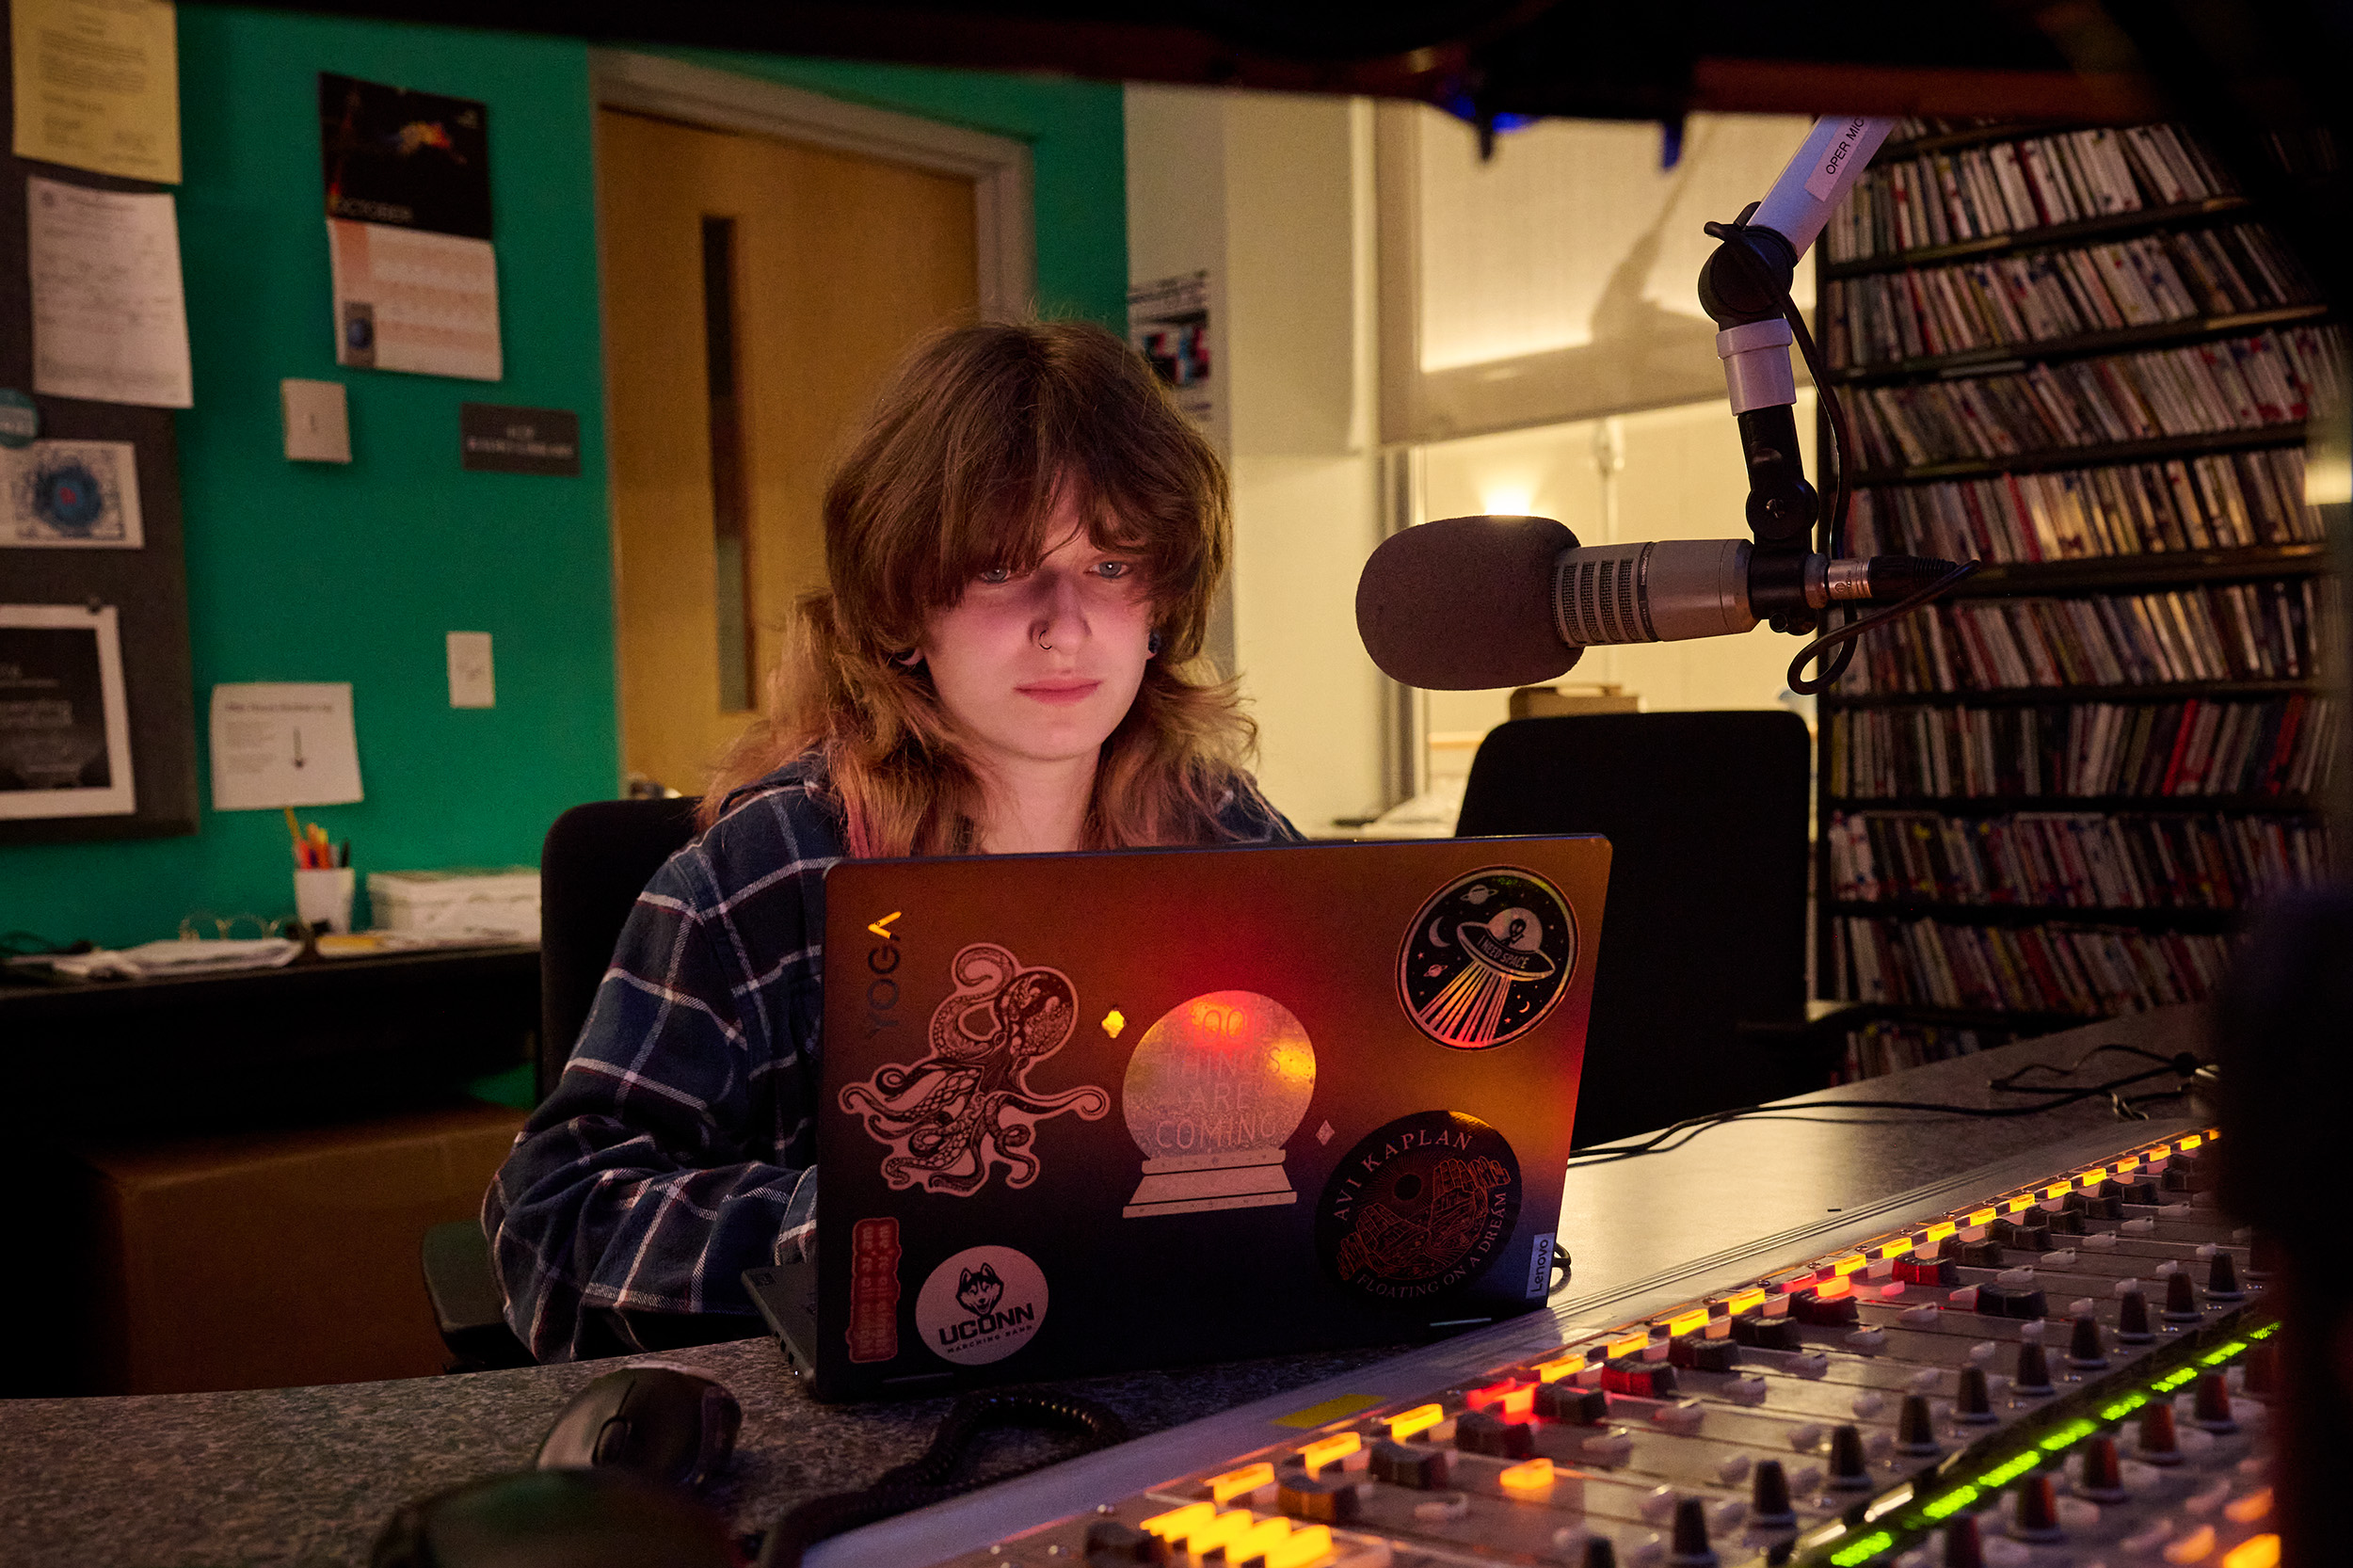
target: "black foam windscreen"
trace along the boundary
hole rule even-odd
[[[1479,690],[1536,684],[1556,679],[1575,664],[1583,650],[1561,640],[1550,603],[1558,556],[1577,543],[1570,529],[1549,518],[1481,516],[1433,520],[1393,536],[1373,552],[1360,577],[1355,606],[1360,637],[1377,666],[1402,684],[1433,690]]]

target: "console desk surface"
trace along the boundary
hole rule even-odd
[[[363,1563],[382,1523],[401,1502],[501,1470],[527,1467],[549,1423],[571,1395],[617,1362],[591,1362],[457,1377],[214,1394],[12,1401],[0,1434],[0,1556],[14,1565],[296,1564]],[[1993,1121],[1874,1112],[1866,1124],[1761,1119],[1713,1128],[1678,1151],[1571,1171],[1561,1233],[1575,1254],[1574,1295],[1632,1283],[1664,1269],[2107,1126],[2126,1144],[2133,1131],[2097,1100],[2036,1116]],[[734,1389],[745,1411],[735,1465],[708,1495],[749,1531],[807,1496],[853,1488],[923,1451],[945,1400],[880,1406],[819,1406],[801,1391],[773,1342],[765,1337],[672,1352],[662,1358],[709,1370]],[[1357,1351],[1096,1379],[1065,1384],[1118,1409],[1142,1435],[1361,1368],[1390,1352]],[[2180,1006],[1825,1092],[1832,1098],[1900,1098],[1992,1106],[1988,1078],[2031,1061],[2069,1066],[2096,1046],[2121,1042],[2166,1052],[2201,1048],[2200,1010]],[[2092,1083],[2147,1064],[2110,1054],[2089,1063],[2076,1082]]]

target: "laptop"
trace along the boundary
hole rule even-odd
[[[743,1276],[793,1367],[823,1400],[928,1396],[963,1387],[1423,1338],[1532,1309],[1547,1297],[1611,852],[1604,838],[1567,836],[842,862],[828,872],[822,1080],[816,1136],[822,1194],[814,1256]]]

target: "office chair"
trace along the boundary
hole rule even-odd
[[[1819,1085],[1813,1064],[1787,1043],[1804,1037],[1810,734],[1801,718],[1783,711],[1745,711],[1586,715],[1510,721],[1490,732],[1475,756],[1457,828],[1458,836],[1587,832],[1607,835],[1613,848],[1575,1130],[1577,1147],[1602,1143],[1712,1111],[1753,1103]]]
[[[545,837],[541,859],[541,1024],[535,1075],[536,1098],[544,1100],[560,1075],[589,1013],[629,913],[654,872],[694,836],[695,797],[597,801],[572,808],[559,816]],[[432,1226],[424,1236],[423,1257],[427,1289],[454,1372],[532,1365],[532,1357],[504,1322],[487,1240],[474,1220]]]

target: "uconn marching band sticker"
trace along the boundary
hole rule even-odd
[[[1477,1279],[1513,1234],[1523,1192],[1516,1158],[1503,1135],[1480,1119],[1460,1112],[1428,1111],[1392,1121],[1351,1149],[1325,1185],[1316,1218],[1316,1244],[1325,1271],[1342,1286],[1374,1300],[1409,1303],[1433,1297]]]
[[[1047,1314],[1048,1291],[1044,1274],[1027,1255],[1009,1247],[982,1244],[950,1256],[932,1272],[919,1294],[914,1316],[923,1344],[941,1358],[962,1365],[984,1365],[1009,1357],[1034,1336]]]
[[[1023,966],[1009,950],[979,942],[961,949],[951,965],[956,989],[933,1012],[925,1056],[905,1065],[885,1064],[868,1081],[847,1085],[839,1096],[842,1111],[861,1117],[870,1136],[891,1150],[881,1170],[892,1189],[967,1196],[981,1191],[1000,1165],[1009,1188],[1021,1189],[1034,1180],[1042,1166],[1031,1149],[1037,1123],[1068,1111],[1094,1121],[1107,1113],[1112,1100],[1105,1089],[1087,1085],[1054,1093],[1032,1088],[1029,1075],[1070,1040],[1078,1016],[1075,985],[1056,968]]]
[[[1400,951],[1398,976],[1401,1002],[1421,1031],[1438,1043],[1460,1048],[1483,1049],[1513,1040],[1539,1024],[1565,990],[1577,962],[1577,928],[1567,902],[1552,885],[1529,871],[1490,867],[1459,878],[1424,904]]]

